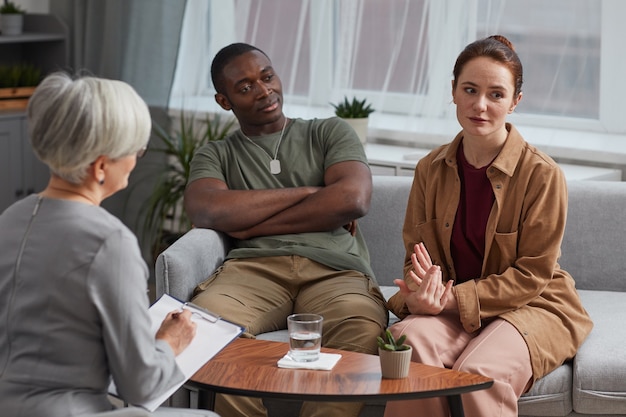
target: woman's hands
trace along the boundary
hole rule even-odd
[[[176,356],[180,354],[191,342],[196,333],[196,323],[191,320],[192,314],[190,310],[183,309],[182,311],[176,311],[168,313],[157,332],[155,338],[164,340],[170,344]]]
[[[456,299],[452,291],[453,280],[449,280],[445,285],[442,282],[442,275],[440,267],[432,264],[430,256],[423,243],[415,244],[414,252],[411,256],[414,271],[410,271],[410,275],[418,290],[411,290],[404,280],[398,279],[393,281],[404,295],[406,304],[411,314],[422,315],[437,315],[445,310],[457,309]]]

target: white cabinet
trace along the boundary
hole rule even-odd
[[[46,186],[49,177],[48,168],[34,156],[28,138],[26,116],[24,110],[1,110],[0,115],[0,212],[4,211],[10,204],[34,192],[40,191]],[[8,66],[24,64],[33,65],[41,69],[42,75],[58,70],[66,68],[68,63],[67,28],[54,16],[46,14],[25,14],[23,34],[14,36],[0,35],[0,66]]]
[[[0,212],[7,208],[12,203],[28,195],[42,190],[46,186],[49,176],[48,168],[34,156],[28,140],[25,116],[19,113],[9,114],[0,112],[0,178]]]

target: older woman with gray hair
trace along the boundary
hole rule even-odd
[[[145,152],[151,129],[151,120],[147,105],[130,86],[122,82],[86,76],[75,78],[63,73],[55,73],[45,78],[30,99],[27,112],[32,146],[36,155],[50,168],[51,178],[45,189],[13,204],[0,217],[0,397],[0,408],[3,416],[26,416],[67,417],[114,411],[108,395],[108,388],[112,378],[122,401],[132,404],[141,404],[162,394],[185,378],[175,363],[175,356],[185,350],[197,331],[188,311],[169,313],[154,336],[148,311],[147,280],[149,274],[134,235],[122,222],[100,207],[102,201],[125,187],[138,158]],[[208,411],[164,409],[156,413],[173,416],[197,415],[216,416]]]

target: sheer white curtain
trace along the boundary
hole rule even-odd
[[[463,46],[472,38],[468,16],[475,8],[475,1],[459,0],[405,1],[349,0],[339,2],[338,21],[338,61],[335,68],[334,87],[335,98],[358,91],[372,99],[376,108],[393,113],[403,113],[409,116],[440,117],[448,113],[450,97],[450,73],[456,56]]]
[[[308,116],[329,116],[333,111],[329,103],[348,97],[368,98],[376,109],[371,120],[377,123],[390,115],[394,116],[395,129],[413,125],[413,130],[453,118],[450,81],[455,58],[466,44],[476,39],[495,33],[503,34],[513,42],[523,62],[525,72],[524,97],[514,116],[529,124],[582,128],[619,133],[626,131],[626,123],[610,103],[615,94],[626,94],[626,76],[614,77],[626,67],[625,58],[619,52],[617,40],[626,36],[626,27],[613,16],[626,14],[626,2],[613,0],[422,0],[188,0],[181,47],[171,105],[179,108],[183,100],[191,108],[214,109],[213,90],[208,72],[209,61],[221,47],[236,41],[248,42],[259,47],[269,55],[282,80],[287,108]]]
[[[481,9],[490,10],[491,14],[478,16],[477,37],[503,32],[514,43],[524,65],[524,97],[518,108],[518,113],[540,116],[556,116],[596,120],[600,120],[600,69],[602,60],[608,65],[611,57],[601,57],[601,41],[610,36],[624,36],[602,31],[602,0],[560,0],[547,2],[540,0],[508,1],[479,0]],[[603,7],[613,7],[607,1]]]

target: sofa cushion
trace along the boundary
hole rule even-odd
[[[287,329],[282,329],[284,330],[279,330],[270,332],[262,333],[255,337],[260,340],[264,340],[282,342],[289,343],[289,338]]]
[[[594,327],[591,333],[580,348],[573,362],[573,408],[576,412],[586,414],[626,414],[626,326],[626,292],[579,290],[583,304],[594,322]]]
[[[528,393],[524,394],[518,402],[520,417],[533,416],[567,416],[572,410],[572,396],[571,392],[572,384],[572,363],[568,362],[550,373],[536,382]]]

